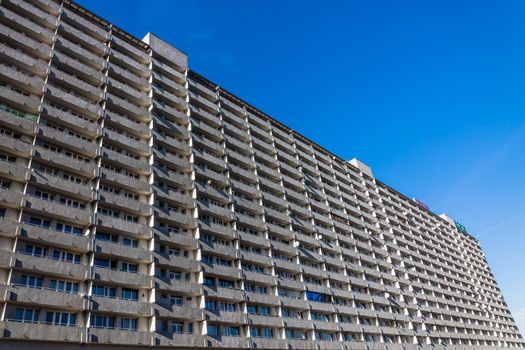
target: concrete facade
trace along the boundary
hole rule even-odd
[[[439,217],[376,179],[370,167],[355,159],[348,163],[189,69],[187,55],[150,33],[141,41],[69,0],[1,0],[0,5],[0,221],[0,349],[131,349],[149,347],[248,349],[494,349],[523,347],[524,343],[477,241],[447,216]]]

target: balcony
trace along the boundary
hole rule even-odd
[[[109,74],[111,76],[113,76],[120,80],[133,86],[142,91],[147,91],[151,88],[148,80],[138,76],[127,70],[111,62],[108,64]]]
[[[150,104],[150,97],[143,91],[134,88],[130,85],[122,82],[109,76],[107,80],[108,85],[112,92],[119,94],[125,95],[124,98],[128,98],[134,100],[135,103],[145,106]]]
[[[244,280],[251,281],[255,281],[255,282],[267,285],[271,285],[272,286],[276,284],[276,277],[268,274],[258,273],[250,271],[247,271],[243,270],[242,272],[242,276]]]
[[[186,80],[186,78],[185,74],[180,72],[171,66],[163,62],[158,60],[154,60],[154,62],[153,67],[162,70],[162,75],[167,76],[177,82],[181,84],[185,84]],[[181,66],[179,69],[183,69]]]
[[[242,192],[252,198],[260,198],[261,196],[261,192],[257,188],[257,184],[255,183],[248,183],[242,182],[238,180],[230,179],[230,186],[236,190],[237,191]]]
[[[80,293],[71,293],[49,289],[43,288],[34,288],[18,285],[12,285],[8,287],[9,302],[38,305],[39,306],[45,306],[53,308],[67,309],[71,311],[75,310],[78,311],[83,311],[86,307],[86,300]]]
[[[219,111],[219,106],[214,103],[208,100],[202,96],[197,94],[193,92],[190,92],[190,101],[193,105],[195,103],[199,105],[203,108],[209,111],[209,112],[213,114],[217,114]]]
[[[205,135],[212,140],[217,141],[215,142],[220,142],[223,138],[222,132],[216,127],[212,127],[207,124],[199,119],[192,115],[193,116],[189,119],[191,120],[192,130],[195,130]]]
[[[156,71],[153,71],[152,73],[154,83],[156,83],[174,92],[179,95],[183,95],[186,94],[186,90],[183,84],[184,82],[180,80],[176,81],[165,76]],[[182,75],[181,73],[181,77],[183,78]]]
[[[154,282],[155,288],[159,290],[163,290],[187,294],[198,295],[202,295],[202,285],[192,282],[187,282],[174,279],[166,279],[158,277],[155,277]]]
[[[270,208],[265,207],[264,209],[266,217],[272,218],[273,220],[278,221],[281,223],[287,224],[290,223],[290,217],[286,210],[283,210],[283,212]]]
[[[198,244],[197,240],[190,234],[184,234],[172,232],[168,232],[168,230],[164,228],[160,227],[155,227],[154,232],[156,240],[177,244],[177,245],[195,249],[197,248]]]
[[[201,262],[202,270],[204,273],[217,276],[222,277],[237,279],[241,279],[241,270],[234,266],[236,264],[232,263],[232,266],[225,266],[216,264],[210,265],[205,264]]]
[[[103,40],[107,37],[108,33],[106,28],[102,27],[91,21],[81,16],[70,10],[66,7],[63,11],[63,19],[70,21],[84,28],[82,30],[88,32],[92,35],[98,37],[99,40]]]
[[[219,156],[216,155],[208,152],[196,149],[193,150],[193,151],[195,158],[196,158],[209,164],[211,168],[219,168],[222,170],[226,170],[227,168],[226,162]],[[252,173],[252,177],[254,176]]]
[[[143,239],[147,239],[151,238],[151,227],[145,224],[137,223],[118,218],[107,216],[101,215],[97,215],[96,224],[105,228],[116,231],[134,235],[138,237]]]
[[[87,134],[91,137],[97,136],[99,132],[99,126],[97,122],[86,120],[82,118],[67,111],[61,110],[44,103],[43,106],[42,114],[47,117],[60,122],[61,123],[66,124],[69,129],[74,130],[78,130],[85,134]]]
[[[101,107],[97,104],[90,101],[73,93],[65,91],[53,85],[46,85],[47,90],[46,94],[49,98],[60,101],[60,103],[66,106],[81,113],[90,115],[95,118],[100,116],[101,111]]]
[[[154,346],[165,346],[176,347],[182,345],[193,348],[205,348],[205,337],[207,336],[202,335],[182,333],[168,333],[154,333]]]
[[[13,109],[5,105],[2,106],[0,106],[0,123],[5,125],[14,130],[19,131],[24,134],[33,134],[36,124],[36,116],[28,116],[24,113]]]
[[[155,141],[170,151],[174,151],[181,154],[186,155],[190,155],[191,151],[187,141],[183,140],[179,140],[166,134],[155,131],[154,134]]]
[[[111,38],[112,49],[115,45],[117,46],[131,56],[136,60],[145,64],[150,64],[150,58],[147,52],[141,47],[140,48],[127,41],[126,41],[117,35],[113,35]]]
[[[233,134],[233,137],[239,138],[239,139],[244,141],[245,142],[250,142],[250,136],[247,132],[247,131],[243,130],[232,124],[228,123],[227,122],[223,120],[223,124],[225,131],[225,133]]]
[[[164,219],[181,225],[190,228],[194,228],[196,224],[195,219],[191,213],[185,214],[173,211],[166,210],[158,208],[154,208],[154,214],[156,218]]]
[[[28,223],[21,224],[20,237],[36,242],[45,242],[53,245],[54,246],[62,247],[67,249],[82,252],[87,252],[90,248],[90,243],[91,239],[89,236],[79,235],[57,231],[52,229],[38,226],[35,226]]]
[[[253,325],[265,326],[275,328],[281,328],[284,326],[283,323],[283,318],[274,316],[275,315],[259,315],[249,314],[248,317],[248,324]]]
[[[26,341],[29,340],[54,341],[63,342],[80,343],[84,341],[84,328],[78,327],[73,327],[59,326],[40,323],[28,323],[12,321],[3,321],[2,324],[4,339],[18,339]]]
[[[142,157],[138,159],[128,156],[123,153],[116,152],[107,148],[102,148],[102,157],[117,163],[127,168],[130,168],[134,170],[143,174],[148,174],[151,172],[150,165],[147,159]]]
[[[19,252],[14,255],[15,260],[14,265],[16,268],[31,272],[40,273],[47,275],[53,275],[78,280],[84,280],[87,278],[88,266],[81,264],[76,264],[64,261],[55,260],[50,258],[34,256]]]
[[[151,333],[147,332],[139,331],[133,331],[117,329],[93,328],[88,328],[88,340],[90,343],[130,345],[137,345],[150,346],[152,341],[151,337]]]
[[[121,195],[117,195],[113,193],[100,191],[99,194],[99,200],[103,202],[120,208],[129,210],[133,212],[138,213],[142,215],[151,215],[151,206],[149,203],[139,200],[128,198]]]
[[[65,23],[66,22],[61,22],[58,27],[58,31],[72,40],[76,42],[81,42],[82,46],[89,47],[89,51],[94,51],[101,55],[105,54],[107,51],[107,46],[102,42],[90,36],[70,25]]]
[[[131,315],[143,316],[143,317],[152,315],[152,304],[145,302],[134,300],[115,298],[102,297],[93,295],[91,297],[91,306],[92,310],[104,312],[108,312],[120,314]]]
[[[199,262],[193,259],[187,258],[180,256],[176,256],[172,255],[168,256],[158,253],[154,253],[154,261],[157,265],[161,265],[174,266],[181,269],[188,271],[197,271],[201,268]]]
[[[266,223],[267,226],[269,231],[276,234],[286,238],[292,238],[293,233],[289,228],[283,227],[270,223]]]
[[[250,348],[250,338],[240,337],[223,336],[218,339],[213,337],[208,336],[206,341],[207,347],[215,348],[219,348],[234,349],[232,348],[241,349],[246,349]]]
[[[202,310],[197,307],[190,305],[181,305],[171,304],[170,300],[164,299],[158,299],[154,305],[155,316],[160,317],[167,317],[181,319],[186,319],[194,321],[198,321],[203,320],[203,314]]]
[[[180,125],[169,120],[163,117],[154,115],[153,119],[154,121],[154,130],[165,128],[170,134],[174,134],[176,139],[185,140],[189,139],[190,135],[186,125]]]
[[[253,343],[254,348],[261,349],[287,349],[287,342],[286,340],[278,339],[264,338],[260,338],[252,337],[251,339],[252,345]]]
[[[136,288],[151,288],[152,281],[152,277],[150,276],[139,273],[134,273],[101,267],[96,266],[93,268],[94,278],[95,280],[102,281],[111,282],[119,285],[132,286]]]
[[[97,153],[98,149],[98,145],[94,142],[82,139],[78,137],[73,136],[66,132],[55,129],[46,125],[39,125],[37,131],[38,136],[52,140],[56,143],[89,157],[94,157]]]
[[[188,107],[188,103],[184,97],[180,97],[158,86],[154,86],[153,88],[155,99],[164,101],[160,103],[161,105],[160,109],[165,109],[169,106],[173,106],[177,110],[183,111],[187,111]],[[188,117],[183,113],[186,117],[182,120],[187,120]]]
[[[312,321],[306,319],[288,318],[283,318],[284,327],[291,328],[312,329],[313,325]]]
[[[275,267],[281,269],[291,271],[297,273],[301,272],[301,265],[298,264],[292,261],[290,261],[279,259],[274,259]],[[284,279],[280,278],[279,279],[284,281],[280,284],[285,283]]]
[[[0,218],[0,236],[6,237],[10,237],[12,238],[16,236],[18,225],[16,220],[10,219],[3,217],[5,218]]]
[[[219,224],[211,222],[207,222],[202,220],[198,220],[199,228],[200,226],[201,231],[205,231],[220,235],[227,238],[231,238],[231,239],[235,238],[235,232],[231,226],[226,226]]]
[[[103,96],[103,92],[102,88],[90,84],[85,82],[85,81],[56,68],[52,68],[49,74],[49,77],[55,84],[57,81],[59,86],[65,86],[69,89],[74,90],[91,101],[96,103],[101,100]]]
[[[98,86],[103,83],[104,76],[103,72],[96,69],[89,65],[87,65],[77,59],[70,57],[62,52],[56,51],[53,56],[53,61],[56,65],[62,69],[69,71],[91,83],[96,86]]]
[[[240,255],[241,259],[253,262],[267,266],[272,266],[272,260],[269,256],[260,254],[253,253],[248,251],[241,251]],[[249,235],[252,236],[253,238],[253,235]]]
[[[142,179],[138,179],[119,173],[106,169],[102,169],[100,176],[103,179],[107,181],[115,184],[118,186],[122,186],[132,190],[140,192],[142,194],[149,194],[151,190],[150,184],[146,180]]]
[[[199,244],[200,242],[200,248],[202,249],[202,253],[210,253],[218,255],[229,258],[235,258],[237,255],[237,250],[234,245],[229,245],[215,244],[205,241],[201,241],[200,239]]]
[[[227,221],[232,221],[233,219],[233,213],[229,207],[228,206],[222,207],[207,203],[203,203],[203,202],[198,200],[197,203],[197,207],[199,208],[199,212],[201,211],[219,217],[224,220]]]
[[[30,52],[39,58],[48,59],[51,49],[51,47],[46,44],[42,43],[27,36],[15,30],[8,27],[3,24],[0,24],[0,36],[3,40],[2,43],[6,42],[16,47],[19,47],[26,51]]]
[[[288,255],[292,256],[296,256],[298,253],[297,248],[295,247],[291,244],[286,244],[281,242],[270,240],[270,245],[273,250],[281,251],[282,252]]]
[[[225,187],[228,183],[228,177],[223,173],[224,169],[214,169],[207,166],[195,165],[194,167],[196,174],[200,177],[204,177],[213,181]],[[210,185],[206,187],[212,188]],[[222,192],[220,189],[216,191]],[[211,193],[213,191],[210,189]]]
[[[10,86],[4,86],[0,91],[0,102],[1,102],[18,110],[30,113],[34,115],[38,114],[38,110],[40,103],[40,98],[35,95],[30,95],[17,90]]]
[[[37,94],[41,93],[44,85],[44,81],[41,77],[24,73],[17,67],[8,63],[0,64],[0,75],[3,81],[16,86],[21,86],[29,92]]]
[[[0,204],[7,207],[14,208],[21,208],[23,203],[23,194],[19,191],[11,190],[3,188],[0,188]]]
[[[147,65],[146,65],[135,60],[116,50],[110,50],[110,60],[118,62],[119,65],[123,66],[132,71],[137,75],[147,79],[150,73]]]
[[[237,118],[243,118],[245,114],[244,108],[225,98],[221,96],[220,99],[221,107],[225,107],[229,110],[236,114]]]
[[[198,119],[202,121],[211,127],[215,129],[219,128],[221,124],[221,121],[218,115],[211,113],[207,110],[195,105],[190,105],[190,115],[193,117],[195,114],[198,118]]]
[[[133,247],[114,242],[99,240],[97,239],[95,242],[93,252],[100,253],[112,256],[121,257],[121,258],[130,259],[147,263],[151,261],[151,252],[143,248]]]
[[[41,60],[35,57],[28,55],[5,44],[0,44],[0,53],[7,62],[14,63],[33,73],[37,75],[42,76],[46,74],[47,67],[47,63],[43,60]]]
[[[32,150],[32,144],[25,141],[1,134],[0,137],[0,149],[7,151],[18,156],[24,157],[26,158],[30,157]]]
[[[26,196],[26,203],[25,207],[29,209],[39,211],[50,214],[61,218],[65,220],[73,220],[77,222],[77,224],[83,225],[87,225],[91,222],[92,212],[89,210],[71,207],[55,201],[43,200],[39,198],[31,196]]]
[[[154,172],[156,176],[164,182],[166,182],[180,188],[187,190],[193,189],[194,184],[190,177],[183,175],[178,172],[164,168],[154,166]],[[163,186],[154,185],[153,189],[158,195],[166,197],[173,195],[175,191],[169,189]]]
[[[149,128],[147,123],[142,123],[111,111],[106,110],[105,120],[111,124],[117,124],[119,129],[123,129],[127,132],[134,134],[138,134],[141,138],[148,139],[151,137],[151,132]]]
[[[277,282],[278,286],[279,286],[292,289],[299,291],[301,291],[305,289],[304,283],[296,280],[288,279],[280,277],[277,277]],[[287,301],[290,300],[294,300],[292,299],[287,299]],[[283,300],[283,304],[284,306],[284,302]]]
[[[7,269],[8,269],[12,266],[14,262],[12,258],[13,258],[13,253],[9,250],[4,249],[0,249],[0,268]]]
[[[134,104],[129,101],[107,92],[106,97],[107,102],[109,106],[118,110],[122,113],[130,115],[139,120],[144,122],[148,122],[151,118],[150,113],[147,109],[141,106]]]
[[[154,156],[155,160],[159,160],[165,162],[183,172],[189,172],[191,169],[191,164],[189,160],[173,153],[159,150],[154,148]]]
[[[212,185],[204,185],[200,183],[195,183],[198,191],[198,193],[202,193],[221,202],[230,202],[231,200],[230,194],[225,191],[226,190],[221,190],[211,186]]]
[[[248,169],[242,168],[231,163],[229,165],[230,172],[235,175],[239,176],[239,177],[244,179],[244,180],[249,182],[254,180],[255,176],[256,176],[253,170],[254,169]]]
[[[96,54],[91,51],[84,48],[72,41],[67,39],[60,35],[57,38],[55,47],[59,48],[61,52],[63,52],[72,57],[79,60],[84,64],[88,65],[93,69],[98,71],[106,67],[106,60],[101,56]]]

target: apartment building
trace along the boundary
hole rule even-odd
[[[150,33],[140,40],[69,0],[1,0],[0,5],[0,278],[0,349],[129,349],[174,347],[182,349],[397,349],[484,349],[523,348],[523,341],[477,240],[447,215],[438,216],[375,178],[370,167],[357,160],[343,160],[188,68],[187,55]]]

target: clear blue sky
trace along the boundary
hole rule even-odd
[[[227,1],[223,0],[205,1],[122,1],[80,0],[82,5],[140,38],[149,30],[189,54],[190,67],[345,159],[357,157],[371,166],[376,177],[410,197],[416,196],[437,213],[445,212],[464,224],[473,235],[478,236],[502,290],[521,329],[525,333],[525,233],[525,97],[525,2],[517,0],[495,1],[388,1]]]

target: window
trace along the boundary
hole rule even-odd
[[[65,261],[67,262],[79,264],[80,262],[80,255],[67,252],[59,251],[55,250],[54,252],[53,250],[53,259],[60,261]]]
[[[222,329],[223,330],[222,335],[225,336],[238,337],[239,335],[239,327],[235,326],[223,326]]]
[[[113,329],[115,326],[115,317],[98,315],[92,315],[91,323],[93,328],[104,328]]]
[[[49,228],[50,226],[50,222],[49,220],[45,220],[41,218],[35,217],[30,217],[29,223],[32,225],[38,226],[40,227]]]
[[[217,302],[213,300],[205,300],[205,307],[208,311],[209,310],[213,311],[217,309]]]
[[[234,288],[234,284],[233,281],[223,280],[224,279],[219,279],[219,286],[222,288]]]
[[[121,318],[121,328],[124,330],[135,331],[137,330],[137,326],[138,320],[136,319]]]
[[[220,306],[221,311],[232,312],[238,311],[236,305],[232,303],[222,302],[221,301]]]
[[[121,271],[123,271],[133,273],[137,273],[138,271],[138,265],[136,264],[126,263],[122,263]]]
[[[76,324],[76,319],[77,315],[75,314],[63,312],[54,312],[48,311],[46,314],[46,323],[48,324],[64,326],[75,326]]]
[[[183,298],[179,296],[172,296],[171,295],[170,300],[171,305],[182,306],[183,304]]]
[[[285,333],[286,339],[306,339],[306,333],[300,330],[296,329],[285,329]]]
[[[96,296],[104,297],[108,297],[112,298],[116,297],[116,289],[113,287],[101,286],[93,285],[92,290],[92,294]]]
[[[78,287],[79,287],[78,283],[63,281],[51,280],[49,285],[50,289],[57,291],[72,293],[71,292],[77,293],[78,291]]]
[[[183,333],[183,323],[181,323],[175,322],[177,323],[172,323],[171,329],[172,333]]]
[[[123,238],[122,244],[125,246],[136,248],[138,248],[138,240],[135,240],[127,238]]]
[[[29,254],[30,255],[44,257],[47,255],[47,249],[42,247],[30,245],[26,245],[25,249],[25,253]]]
[[[250,314],[256,314],[257,312],[257,307],[253,305],[248,305],[247,308],[247,312]]]
[[[83,234],[83,230],[81,227],[77,227],[66,224],[60,223],[56,223],[56,231],[73,234],[76,235],[81,235]],[[98,238],[98,233],[97,236]]]
[[[263,330],[263,334],[264,338],[270,339],[274,338],[273,331],[272,329],[268,328],[264,328]]]
[[[123,288],[122,291],[122,298],[128,300],[138,300],[138,290]]]
[[[41,277],[31,276],[25,275],[21,275],[20,280],[20,284],[31,288],[41,288],[43,285],[43,278]]]
[[[218,336],[218,326],[215,324],[208,324],[207,327],[207,331],[208,335],[213,336]]]
[[[215,279],[211,277],[204,277],[204,285],[211,287],[211,286],[215,286]]]
[[[39,316],[39,310],[30,309],[18,308],[16,310],[15,319],[18,321],[23,322],[34,323],[38,322]]]

